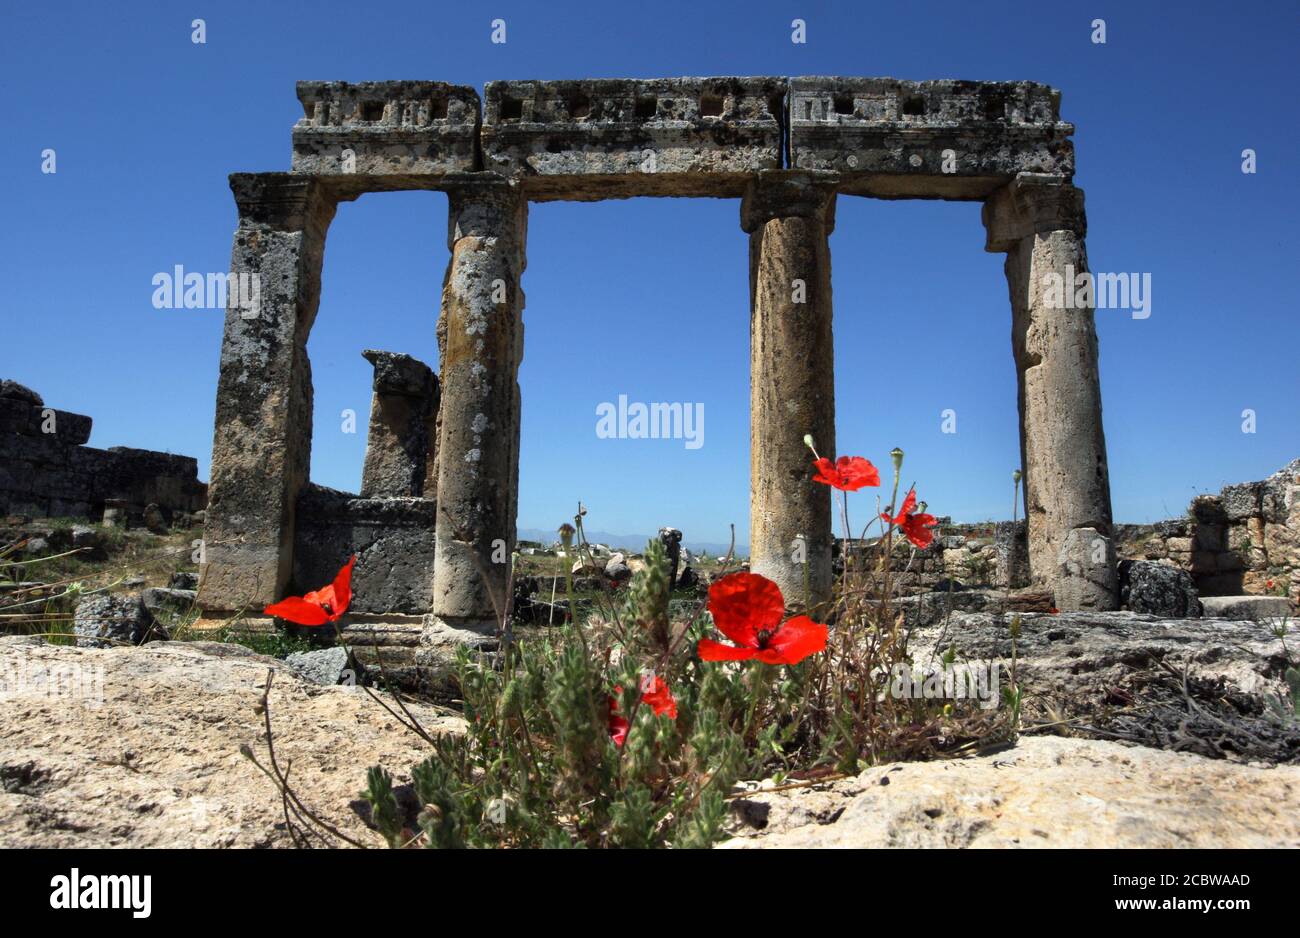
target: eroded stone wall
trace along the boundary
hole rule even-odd
[[[1263,480],[1226,486],[1216,495],[1201,495],[1192,500],[1186,517],[1141,525],[1117,525],[1115,530],[1120,557],[1166,561],[1190,573],[1201,596],[1280,595],[1300,603],[1300,458]]]
[[[198,478],[195,458],[126,447],[99,449],[83,445],[90,437],[92,418],[46,407],[39,394],[12,381],[0,382],[0,514],[99,519],[108,500],[121,500],[130,516],[141,518],[147,506],[154,504],[172,518],[204,509],[207,488]]]

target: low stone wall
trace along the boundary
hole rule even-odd
[[[906,594],[945,588],[949,582],[957,589],[984,587],[1019,589],[1029,586],[1026,524],[1023,520],[956,524],[943,516],[936,527],[934,540],[923,550],[916,550],[902,535],[896,535],[890,566],[895,582]],[[842,570],[840,558],[844,540],[838,539],[835,548],[835,570]],[[870,539],[866,549],[868,556],[875,556],[874,539]]]
[[[69,517],[100,518],[107,500],[120,500],[131,517],[141,518],[147,505],[155,504],[167,515],[174,517],[204,509],[207,487],[197,479],[197,463],[195,458],[124,447],[98,449],[82,445],[89,439],[92,423],[91,417],[48,408],[36,392],[10,381],[0,382],[0,513],[41,517]]]
[[[1202,596],[1279,595],[1300,603],[1300,499],[1300,458],[1264,480],[1225,486],[1218,495],[1201,495],[1192,500],[1187,517],[1143,525],[1115,525],[1118,554],[1123,558],[1167,561],[1190,573]]]
[[[292,594],[316,589],[332,581],[341,566],[352,553],[358,558],[353,577],[352,612],[423,614],[430,609],[432,598],[436,503],[434,499],[409,497],[364,498],[310,484],[298,500]]]

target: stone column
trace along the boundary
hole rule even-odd
[[[1012,342],[1019,383],[1020,431],[1031,581],[1052,588],[1057,607],[1063,611],[1118,608],[1116,561],[1111,535],[1112,516],[1098,370],[1098,349],[1092,302],[1072,303],[1076,276],[1087,271],[1083,193],[1064,177],[1024,174],[990,197],[983,209],[988,251],[1007,253],[1005,266],[1013,314]]]
[[[524,299],[520,282],[525,265],[527,202],[516,187],[495,176],[484,178],[468,177],[449,187],[449,244],[452,254],[445,279],[438,331],[441,377],[441,397],[438,419],[437,531],[431,625],[484,633],[495,632],[498,618],[493,605],[509,602],[506,587],[515,537],[520,419],[520,402],[517,375],[522,356]]]
[[[437,473],[430,478],[428,474],[436,464],[436,440],[434,436],[438,406],[438,381],[428,366],[409,355],[368,349],[361,354],[374,366],[373,393],[360,495],[364,497],[433,497]]]
[[[218,386],[212,461],[198,602],[206,611],[256,609],[281,597],[290,578],[296,499],[308,478],[312,429],[312,385],[306,343],[318,306],[321,269],[326,233],[335,211],[335,200],[312,178],[283,173],[233,174],[229,180],[238,206],[239,222],[235,233]]]
[[[827,486],[813,482],[813,458],[803,439],[811,433],[820,454],[835,456],[835,438],[831,274],[828,238],[834,223],[835,188],[832,175],[767,170],[754,178],[741,204],[741,224],[750,237],[751,326],[751,570],[777,582],[789,606],[815,606],[830,599],[832,586],[832,493]],[[804,563],[797,557],[801,537]]]

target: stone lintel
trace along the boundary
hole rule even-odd
[[[834,229],[834,198],[839,177],[834,173],[776,170],[768,170],[751,177],[741,203],[741,228],[750,234],[767,222],[777,218],[806,217],[824,217],[827,235]]]
[[[561,81],[504,81],[487,83],[482,133],[483,169],[522,178],[530,199],[587,199],[649,195],[739,196],[748,173],[782,166],[782,112],[786,80],[778,77],[716,77],[712,78],[617,79]]]
[[[980,199],[1021,172],[1055,173],[1069,178],[1074,172],[1073,125],[1059,120],[1059,91],[1034,82],[904,81],[888,78],[803,77],[790,78],[788,99],[789,165],[795,169],[832,170],[843,174],[842,192],[887,198]]]
[[[432,175],[475,170],[479,167],[478,142],[481,110],[478,92],[472,87],[434,81],[327,82],[307,81],[297,83],[297,93],[305,114],[293,127],[292,172],[317,175]]]
[[[1082,237],[1086,235],[1086,220],[1083,191],[1074,186],[1067,177],[1041,174],[1020,174],[1011,183],[991,195],[982,209],[982,219],[987,231],[986,252],[1006,252],[1017,242],[1036,233],[1065,230],[1072,231]]]

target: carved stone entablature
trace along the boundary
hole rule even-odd
[[[482,141],[484,170],[520,177],[530,200],[568,199],[573,200],[644,195],[740,196],[749,173],[782,167],[782,111],[786,82],[778,77],[721,77],[642,80],[520,81],[487,83]]]
[[[982,199],[1023,171],[1071,177],[1074,171],[1072,124],[1059,121],[1059,91],[1034,82],[904,81],[886,78],[797,77],[789,80],[789,166],[804,170],[833,170],[842,174],[841,192],[887,198]]]
[[[305,81],[297,83],[297,93],[305,114],[293,127],[292,172],[328,176],[392,177],[431,176],[476,170],[481,103],[475,88],[434,81],[333,82]],[[414,183],[404,186],[397,180],[387,180],[382,187],[419,187]]]

